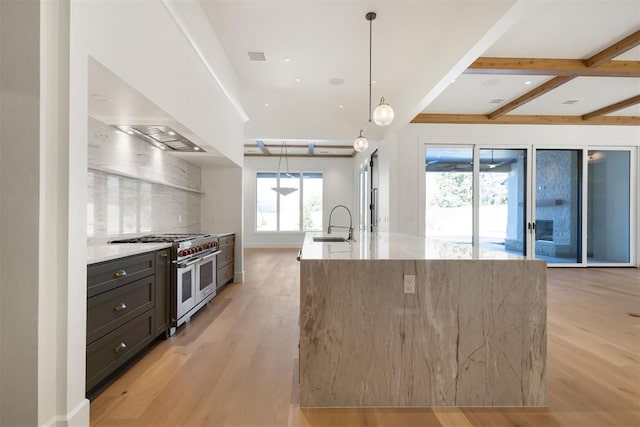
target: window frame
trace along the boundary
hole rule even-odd
[[[297,234],[316,231],[322,231],[323,225],[324,215],[321,216],[321,223],[319,229],[309,230],[304,230],[304,176],[310,174],[319,175],[322,182],[322,197],[321,208],[324,213],[324,171],[296,170],[287,171],[283,173],[290,173],[298,175],[299,183],[299,230],[280,230],[280,224],[281,206],[280,197],[284,197],[277,193],[276,202],[276,230],[259,230],[257,222],[258,216],[258,179],[260,174],[264,174],[275,175],[276,179],[276,185],[280,186],[280,176],[283,172],[260,170],[255,172],[255,182],[254,219],[254,232],[260,234],[277,234],[281,235],[292,234]]]

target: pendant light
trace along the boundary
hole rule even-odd
[[[291,187],[284,187],[280,186],[280,172],[283,155],[284,154],[285,161],[286,167],[286,171],[285,175],[290,176],[288,172],[289,172],[288,158],[287,151],[286,141],[283,141],[281,148],[280,158],[279,159],[277,173],[277,186],[270,189],[283,196],[287,196],[287,195],[297,191],[297,188]]]
[[[379,105],[378,105],[373,113],[373,120],[376,125],[381,126],[387,126],[394,120],[394,112],[390,105],[385,102],[384,97],[382,97]],[[368,12],[365,16],[370,25],[369,44],[369,122],[370,124],[372,120],[371,103],[372,81],[372,21],[376,19],[376,12]],[[364,152],[368,147],[368,140],[361,134],[365,131],[361,129],[359,136],[354,141],[354,149],[358,152]]]
[[[367,150],[368,146],[368,140],[362,135],[363,131],[364,130],[360,130],[360,134],[354,141],[354,149],[358,152],[362,152]]]

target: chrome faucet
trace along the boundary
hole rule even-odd
[[[353,229],[352,216],[350,211],[349,208],[344,205],[337,205],[331,210],[329,218],[329,223],[328,227],[327,234],[331,234],[332,227],[333,228],[341,228],[348,229],[348,239],[349,241],[353,240]],[[332,225],[331,222],[332,215],[333,213],[338,207],[341,207],[347,210],[350,219],[350,223],[348,227],[346,226],[340,226]]]

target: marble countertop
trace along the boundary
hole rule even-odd
[[[428,239],[421,237],[394,233],[382,232],[373,233],[363,232],[355,234],[355,241],[343,242],[313,242],[313,236],[322,236],[327,235],[320,232],[307,232],[299,260],[381,260],[396,259],[407,260],[422,259],[445,260],[525,260],[527,257],[501,252],[488,250],[476,247],[461,245],[449,242]],[[342,234],[337,233],[330,236],[338,236]]]
[[[119,258],[162,249],[171,247],[172,243],[122,243],[118,244],[100,243],[90,243],[87,247],[87,263],[88,265]]]

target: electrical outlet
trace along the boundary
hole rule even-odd
[[[416,290],[416,276],[414,275],[404,275],[404,293],[407,294],[415,294]]]

